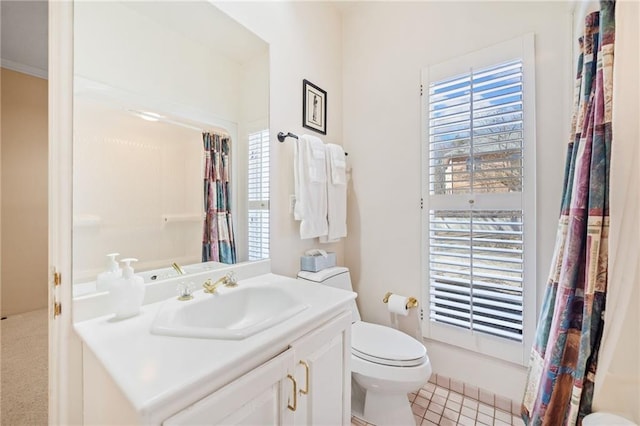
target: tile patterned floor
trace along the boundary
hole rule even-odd
[[[513,425],[520,426],[524,424],[518,415],[512,413],[517,410],[517,406],[508,407],[500,400],[501,408],[497,408],[498,396],[491,402],[483,397],[484,402],[480,400],[480,394],[476,388],[476,395],[470,396],[468,392],[459,393],[431,382],[426,384],[419,392],[410,394],[409,399],[417,426],[454,426],[458,425],[465,426],[485,425],[490,426],[509,426]],[[373,426],[357,418],[352,417],[352,426]]]

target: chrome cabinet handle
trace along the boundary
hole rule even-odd
[[[300,360],[299,363],[305,367],[305,388],[300,390],[300,394],[305,395],[307,395],[309,391],[309,387],[310,373],[309,365],[304,361]]]
[[[291,374],[288,374],[286,378],[290,379],[293,384],[293,405],[291,405],[290,401],[290,397],[288,400],[288,404],[287,408],[290,410],[295,412],[297,408],[297,384],[294,378]]]

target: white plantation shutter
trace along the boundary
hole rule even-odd
[[[429,122],[430,184],[431,194],[442,194],[510,192],[522,190],[523,114],[522,85],[522,61],[515,61],[499,66],[469,73],[454,79],[433,83],[429,86]]]
[[[471,342],[481,336],[490,336],[521,345],[524,340],[526,307],[525,303],[527,262],[535,256],[526,249],[532,245],[524,238],[532,234],[524,231],[535,221],[535,204],[527,201],[526,193],[534,188],[532,168],[525,166],[532,149],[525,144],[535,142],[527,138],[526,111],[525,88],[525,65],[521,56],[508,54],[511,58],[490,62],[483,60],[477,61],[478,54],[465,67],[460,60],[452,66],[457,72],[446,75],[442,66],[431,74],[424,89],[425,155],[423,190],[425,201],[424,214],[425,276],[428,329],[436,331],[427,337],[448,341],[448,334],[463,336],[468,333]],[[440,333],[436,332],[443,327],[454,327]],[[473,345],[461,344],[472,349]]]
[[[460,211],[430,210],[430,254],[429,258],[430,280],[430,318],[435,321],[454,325],[520,341],[522,337],[523,309],[522,287],[523,275],[522,212],[518,210],[506,211]]]
[[[269,258],[269,131],[267,129],[249,134],[248,194],[248,260],[257,260]]]

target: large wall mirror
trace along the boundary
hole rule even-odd
[[[194,271],[222,266],[222,259],[203,261],[203,234],[205,213],[204,178],[206,165],[203,132],[230,138],[228,191],[237,263],[268,257],[269,192],[268,170],[269,160],[269,50],[267,44],[208,2],[146,2],[112,1],[107,2],[76,2],[74,8],[74,86],[73,279],[75,296],[95,292],[96,276],[104,270],[109,252],[139,259],[134,269],[148,280],[172,276],[174,262]]]

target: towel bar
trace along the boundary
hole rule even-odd
[[[296,135],[290,132],[284,133],[285,132],[280,132],[277,134],[277,138],[281,143],[284,142],[287,137],[296,138],[294,139],[298,139],[300,138]],[[345,156],[349,155],[347,154],[349,153],[345,152]]]
[[[280,132],[277,134],[277,138],[281,143],[284,142],[287,137],[291,137],[297,139],[298,139],[298,136],[290,132],[289,132],[285,134],[284,132]]]

